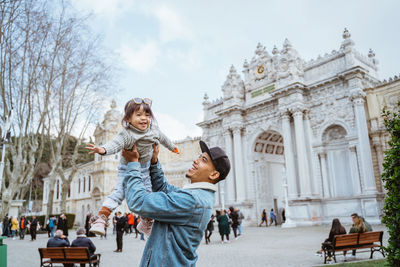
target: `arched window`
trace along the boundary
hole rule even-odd
[[[350,153],[349,142],[347,139],[347,132],[341,125],[332,125],[325,130],[322,137],[322,141],[324,146],[324,153],[326,153],[326,159],[323,155],[321,159],[321,163],[322,177],[325,182],[323,186],[325,190],[329,192],[331,197],[337,197],[352,196],[357,193],[359,186],[358,181],[357,183],[358,178],[355,171],[352,171],[357,164],[356,159],[354,163]],[[322,168],[326,168],[323,171]]]
[[[81,187],[81,179],[78,179],[78,195],[80,193]]]
[[[86,177],[84,177],[83,180],[83,192],[87,191],[86,190]]]
[[[90,193],[91,189],[91,176],[89,176],[88,186],[88,190]]]

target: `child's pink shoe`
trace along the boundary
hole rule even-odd
[[[153,222],[153,220],[152,219],[142,218],[141,219],[137,227],[137,230],[142,233],[146,235],[146,236],[150,236],[152,228]]]
[[[103,215],[99,215],[101,216],[95,216],[97,217],[91,226],[90,230],[89,230],[90,232],[98,235],[103,236],[105,235],[105,230],[107,218]]]

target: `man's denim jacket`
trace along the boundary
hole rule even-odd
[[[140,164],[136,162],[130,162],[127,166],[124,182],[126,201],[130,210],[144,217],[154,219],[152,231],[144,250],[140,265],[142,267],[152,266],[157,267],[162,267],[195,266],[198,257],[196,251],[202,239],[206,227],[210,219],[213,210],[216,187],[214,184],[203,182],[190,184],[183,189],[168,184],[166,180],[160,164],[150,166],[150,174],[152,181],[153,193],[147,193],[141,178],[140,168]]]

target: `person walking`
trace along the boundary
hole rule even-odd
[[[125,235],[128,235],[129,233],[129,216],[127,215],[129,215],[126,211],[124,214],[125,219],[126,217],[126,222],[124,228]]]
[[[260,228],[261,226],[264,222],[266,223],[266,227],[268,227],[267,214],[265,209],[263,209],[261,216],[261,223],[259,225]]]
[[[96,247],[92,241],[85,235],[86,230],[82,227],[80,227],[79,229],[78,227],[76,234],[77,236],[75,240],[71,243],[71,247],[87,247],[89,251],[90,255],[90,256],[92,259],[96,259],[98,257],[93,253],[96,251]],[[81,267],[85,267],[85,264],[80,264]],[[93,265],[96,266],[97,266],[97,264]]]
[[[154,220],[154,225],[145,247],[140,265],[142,267],[195,266],[198,258],[196,251],[202,239],[214,205],[217,183],[225,179],[230,170],[230,160],[224,151],[218,147],[210,148],[201,140],[199,144],[202,152],[193,162],[192,166],[186,173],[186,177],[190,180],[190,184],[185,185],[182,189],[172,185],[167,182],[160,163],[158,159],[159,149],[158,145],[153,144],[153,153],[151,158],[150,173],[153,192],[147,192],[140,174],[139,153],[135,144],[131,151],[124,150],[122,154],[128,163],[124,180],[126,201],[130,210],[140,215]]]
[[[238,217],[238,236],[241,236],[242,234],[242,220],[244,219],[244,215],[243,214],[240,210],[239,208],[235,208],[236,213],[237,211]]]
[[[221,243],[229,243],[229,237],[230,231],[229,218],[225,211],[226,210],[221,210],[217,215],[218,227],[221,238]],[[226,240],[224,240],[224,236],[226,236]]]
[[[27,222],[25,216],[21,216],[21,218],[19,224],[19,232],[20,240],[23,240],[25,236],[25,232],[27,227]]]
[[[117,217],[117,212],[115,212],[115,213],[112,220],[113,220],[113,235],[117,234],[116,233],[116,229]]]
[[[208,222],[207,227],[205,231],[205,236],[206,244],[209,244],[211,242],[210,239],[211,236],[213,231],[214,231],[214,221],[215,223],[214,217],[215,219],[214,215],[211,215],[210,221]]]
[[[57,217],[54,216],[50,217],[49,221],[50,237],[54,237],[55,231],[56,231],[57,223],[56,218]]]
[[[123,242],[123,235],[125,226],[127,222],[127,220],[126,216],[122,216],[122,214],[119,210],[117,213],[116,231],[117,233],[116,239],[117,245],[117,249],[113,252],[122,252]]]
[[[282,217],[282,223],[285,223],[286,219],[286,213],[285,208],[283,208],[281,213]]]
[[[129,212],[128,217],[128,221],[129,233],[131,234],[133,232],[134,218],[131,212],[130,214]]]
[[[132,216],[134,217],[134,222],[133,227],[135,231],[135,238],[139,237],[138,236],[139,231],[138,231],[137,227],[139,218],[140,217],[136,215]]]
[[[57,227],[57,229],[59,229],[63,231],[63,235],[68,236],[68,221],[66,216],[64,215],[66,214],[61,214],[59,217]]]
[[[229,215],[232,222],[231,227],[232,227],[235,239],[235,241],[238,237],[237,232],[238,232],[239,218],[238,214],[237,213],[232,206],[230,208],[229,206],[230,213]]]
[[[273,208],[272,208],[270,212],[270,227],[274,221],[275,222],[275,226],[277,226],[277,224],[276,215]]]
[[[10,217],[11,223],[11,236],[13,240],[15,240],[15,236],[17,233],[19,227],[18,222],[18,220],[12,216]]]
[[[31,221],[29,222],[30,228],[31,241],[37,240],[36,239],[36,235],[38,224],[38,222],[36,216],[33,216]]]
[[[5,237],[9,236],[9,230],[8,232],[9,226],[9,218],[7,213],[3,219],[3,229],[2,236],[7,236]]]

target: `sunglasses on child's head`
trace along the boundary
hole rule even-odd
[[[149,105],[151,108],[152,100],[148,98],[134,98],[132,99],[134,103],[139,105],[143,103]]]

